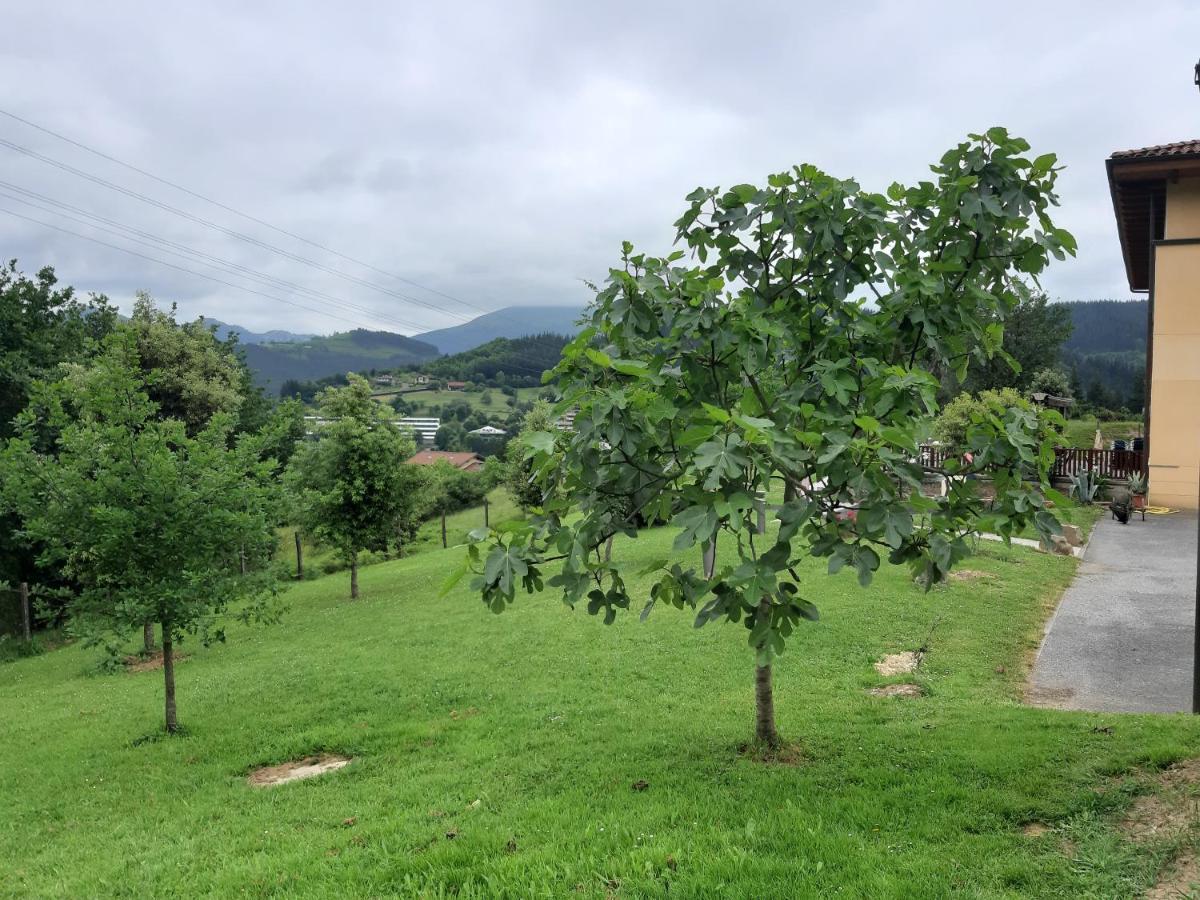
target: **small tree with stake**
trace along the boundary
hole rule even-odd
[[[927,586],[939,580],[968,552],[967,537],[982,528],[1008,536],[1031,520],[1042,533],[1058,528],[1042,494],[1053,454],[1048,415],[1023,405],[983,416],[968,431],[971,462],[949,461],[945,469],[954,476],[987,469],[997,493],[989,508],[966,478],[955,478],[946,498],[923,497],[917,444],[937,410],[937,372],[951,367],[963,376],[971,363],[1002,354],[1003,320],[1051,258],[1074,253],[1074,239],[1049,220],[1056,174],[1053,154],[1029,159],[1027,143],[996,128],[951,148],[932,169],[934,179],[876,195],[807,165],[770,177],[767,185],[695,190],[678,226],[678,238],[695,256],[688,266],[682,249],[663,259],[635,254],[630,244],[592,306],[590,324],[567,348],[556,371],[564,408],[576,405],[575,430],[566,441],[547,432],[523,438],[545,500],[525,527],[490,534],[468,551],[475,586],[493,612],[507,608],[518,589],[540,591],[547,576],[570,606],[583,602],[608,623],[633,602],[623,570],[597,550],[614,533],[635,537],[643,522],[673,520],[677,552],[725,538],[711,575],[677,559],[656,561],[642,617],[659,604],[696,609],[696,627],[720,620],[743,623],[756,656],[756,740],[769,751],[777,747],[771,666],[802,619],[817,619],[816,584],[803,582],[796,566],[806,557],[826,558],[830,573],[851,566],[865,586],[883,561],[908,565]],[[753,497],[781,475],[790,487],[774,533],[755,534]]]
[[[411,437],[392,423],[383,406],[372,399],[367,380],[351,373],[348,387],[328,389],[318,396],[322,415],[332,420],[322,428],[317,441],[303,444],[294,455],[286,477],[295,503],[295,517],[306,533],[341,552],[351,572],[350,597],[358,599],[358,557],[363,550],[386,550],[402,531],[409,530],[421,503],[426,474],[421,467],[406,464],[416,448]]]
[[[187,633],[199,634],[206,642],[225,639],[218,615],[233,607],[244,619],[273,620],[276,581],[268,563],[274,547],[278,492],[270,478],[275,462],[261,459],[254,441],[233,441],[234,416],[219,412],[192,436],[183,420],[159,418],[157,404],[149,398],[149,378],[140,365],[136,337],[129,329],[118,329],[93,367],[76,370],[60,383],[40,385],[29,411],[18,419],[18,432],[0,454],[0,482],[5,500],[21,512],[26,533],[43,544],[42,565],[57,565],[80,586],[70,607],[73,629],[97,644],[111,635],[121,639],[148,621],[161,624],[166,731],[177,731],[174,665],[174,645]],[[38,453],[31,436],[47,429],[55,434],[53,454]]]

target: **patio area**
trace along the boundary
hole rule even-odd
[[[1097,524],[1079,570],[1049,623],[1031,675],[1027,698],[1030,704],[1068,709],[1120,712],[1186,712],[1191,710],[1191,696],[1196,577],[1197,523],[1195,512],[1185,510],[1169,515],[1148,515],[1144,523],[1137,516],[1124,526],[1107,517]]]

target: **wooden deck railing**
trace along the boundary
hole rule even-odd
[[[1051,476],[1057,478],[1069,478],[1085,469],[1092,469],[1098,476],[1108,480],[1125,480],[1135,473],[1143,471],[1145,462],[1143,450],[1100,450],[1077,448],[1057,448],[1055,452],[1056,458],[1051,470]],[[918,460],[922,465],[939,469],[951,454],[945,447],[921,446]]]

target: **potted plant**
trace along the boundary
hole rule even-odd
[[[1140,472],[1132,474],[1128,480],[1128,487],[1132,500],[1132,505],[1134,509],[1141,510],[1146,507],[1147,479],[1145,474]]]

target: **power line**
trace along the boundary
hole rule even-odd
[[[447,293],[378,267],[290,231],[247,213],[92,147],[82,142],[40,125],[6,110],[0,109],[0,114],[145,177],[288,237],[332,255],[370,270],[483,313],[494,312]]]
[[[181,217],[236,239],[280,255],[292,260],[404,301],[417,304],[439,313],[458,317],[464,321],[470,321],[470,316],[445,309],[429,302],[402,293],[300,255],[296,254],[182,209],[163,202],[10,141],[0,137],[0,145],[21,154],[146,204]]]
[[[0,207],[1,213],[106,247],[185,273],[193,275],[221,285],[243,291],[304,310],[312,312],[358,327],[364,324],[361,320],[354,320],[329,312],[324,309],[312,307],[292,300],[222,279],[127,248],[4,208]],[[111,234],[146,245],[147,241],[142,241],[96,225],[42,207],[43,211],[73,219],[83,224]],[[530,367],[515,364],[503,370],[512,374],[522,374],[539,377],[543,374],[543,370],[535,370]],[[0,191],[0,196],[36,207],[37,205]],[[272,280],[272,276],[263,275],[263,279]],[[168,250],[175,255],[182,256],[184,254]],[[216,268],[215,264],[201,263]],[[228,265],[240,268],[234,262]],[[376,315],[368,311],[368,315]]]
[[[37,219],[0,207],[0,212],[31,223],[36,224],[113,249],[189,274],[197,276],[234,289],[241,290],[345,322],[357,327],[361,327],[361,322],[351,320],[319,308],[310,307],[303,304],[230,282],[132,250]]]
[[[331,294],[306,287],[127,225],[7,182],[0,180],[0,196],[118,237],[174,255],[200,262],[204,265],[275,287],[310,295],[319,300],[329,301],[336,306],[351,310],[419,332],[424,331],[426,327],[386,313],[380,313]],[[10,194],[2,188],[42,201],[50,207]],[[61,211],[63,209],[77,213],[84,218]],[[109,228],[96,222],[114,226]]]

